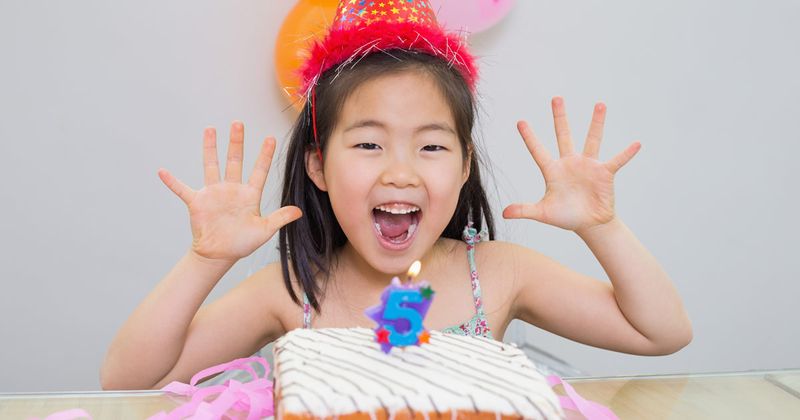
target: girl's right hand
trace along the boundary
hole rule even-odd
[[[303,214],[297,206],[285,206],[263,218],[260,212],[260,202],[277,141],[272,137],[267,137],[264,141],[253,171],[247,183],[242,183],[242,172],[244,127],[240,121],[234,121],[232,125],[224,181],[220,181],[220,174],[217,153],[215,128],[207,127],[204,132],[204,164],[205,186],[198,191],[193,190],[164,169],[158,171],[159,177],[188,207],[193,238],[191,252],[210,261],[232,264],[249,255],[266,242],[283,226],[300,218]]]

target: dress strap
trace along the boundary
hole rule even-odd
[[[476,314],[481,318],[485,318],[485,315],[482,304],[482,294],[475,259],[475,245],[481,241],[485,241],[489,234],[484,230],[478,233],[476,229],[472,227],[473,223],[470,221],[463,231],[463,238],[467,245],[467,254],[470,270],[470,277]]]
[[[303,291],[303,329],[311,329],[311,306],[309,302],[307,294]]]

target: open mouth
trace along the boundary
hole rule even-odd
[[[414,239],[422,214],[421,208],[411,205],[383,205],[375,207],[372,213],[374,230],[379,241],[382,246],[388,249],[395,250],[402,250],[408,248]]]

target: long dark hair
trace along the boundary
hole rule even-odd
[[[484,226],[484,219],[491,241],[495,238],[494,220],[481,179],[479,168],[480,159],[475,146],[472,133],[475,121],[476,107],[474,96],[459,72],[442,59],[426,54],[402,50],[392,50],[370,54],[359,61],[342,69],[331,69],[321,76],[316,87],[316,124],[321,150],[324,156],[327,142],[347,98],[360,85],[377,77],[408,71],[417,71],[431,76],[447,102],[453,115],[465,165],[469,164],[470,174],[460,192],[455,212],[441,235],[459,241],[464,227],[470,220],[479,232]],[[311,106],[309,102],[300,113],[291,131],[287,153],[281,206],[292,205],[299,207],[304,216],[280,229],[279,248],[284,283],[295,304],[301,304],[290,277],[289,264],[297,279],[301,291],[305,292],[312,307],[319,313],[322,288],[315,280],[315,274],[323,274],[324,283],[328,281],[335,251],[344,245],[347,239],[334,214],[327,192],[319,190],[307,175],[305,158],[307,150],[316,153],[317,146],[314,137]]]

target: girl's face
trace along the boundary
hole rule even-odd
[[[366,264],[383,274],[398,275],[405,272],[414,260],[421,259],[433,247],[454,213],[461,187],[468,178],[468,165],[464,165],[461,148],[451,110],[430,76],[416,71],[407,71],[402,73],[378,77],[359,86],[347,99],[327,145],[322,173],[315,153],[309,153],[308,161],[309,174],[319,188],[328,192],[335,215],[348,239],[348,245],[362,259],[355,264]]]

